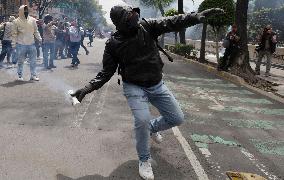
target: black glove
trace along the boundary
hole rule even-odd
[[[76,91],[75,93],[69,95],[73,96],[71,97],[76,97],[80,103],[81,103],[81,102],[86,95],[86,94],[90,93],[94,90],[91,84],[86,85],[84,88],[83,88]]]
[[[212,9],[208,9],[201,12],[197,14],[200,22],[204,22],[206,18],[210,17],[210,16],[223,14],[225,13],[223,9],[217,8],[210,8]]]

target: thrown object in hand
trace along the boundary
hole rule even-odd
[[[73,95],[74,91],[73,90],[69,90],[68,93],[70,95],[73,107],[74,106],[75,106],[79,104],[80,104],[80,103],[76,97],[71,96],[72,93]]]

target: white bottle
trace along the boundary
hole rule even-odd
[[[73,107],[74,106],[76,106],[77,104],[81,104],[80,103],[76,97],[72,97],[71,94],[75,93],[74,92],[73,90],[69,90],[68,93],[70,95]]]

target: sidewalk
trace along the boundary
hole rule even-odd
[[[272,67],[270,72],[272,76],[268,77],[265,77],[264,75],[266,67],[264,64],[262,64],[260,70],[261,68],[261,75],[259,77],[268,81],[279,84],[279,86],[275,87],[278,90],[277,93],[278,94],[283,97],[284,97],[284,70],[279,69]],[[206,54],[206,57],[205,57],[208,61],[213,63],[217,63],[217,60],[215,55],[213,54]],[[251,67],[254,69],[255,69],[255,65],[256,66],[254,62],[250,62]]]

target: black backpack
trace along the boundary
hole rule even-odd
[[[0,32],[0,40],[2,41],[4,37],[5,32],[5,28],[6,24],[5,22],[4,27]]]

